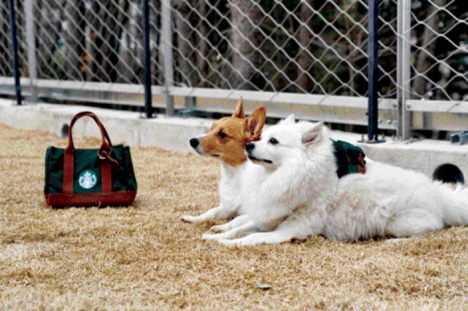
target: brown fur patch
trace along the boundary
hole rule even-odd
[[[232,166],[239,166],[247,161],[247,157],[244,150],[247,143],[254,140],[259,140],[266,117],[266,110],[263,106],[258,108],[246,119],[243,108],[243,102],[242,97],[240,97],[234,113],[231,117],[226,117],[214,122],[209,133],[200,139],[200,144],[206,154],[217,157],[226,163]]]
[[[200,143],[205,152],[210,155],[215,156],[219,155],[220,159],[230,165],[235,166],[241,165],[243,163],[247,160],[244,150],[246,143],[245,137],[246,125],[245,119],[230,117],[226,117],[214,122],[210,132],[207,135],[200,139]]]

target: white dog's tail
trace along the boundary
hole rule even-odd
[[[463,188],[458,188],[451,193],[450,202],[453,204],[447,204],[445,210],[444,221],[446,225],[451,226],[461,226],[468,225],[468,186]]]

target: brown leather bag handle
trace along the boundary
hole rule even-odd
[[[69,129],[68,134],[68,145],[64,152],[68,153],[72,153],[74,150],[74,146],[72,134],[72,130],[74,125],[77,120],[85,116],[91,117],[95,121],[99,128],[101,133],[102,143],[98,153],[101,159],[106,158],[110,153],[110,147],[112,144],[108,134],[106,130],[102,124],[99,118],[93,113],[88,111],[83,112],[79,113],[72,118]]]
[[[91,117],[95,121],[99,128],[101,133],[102,143],[98,151],[98,157],[102,160],[101,169],[102,192],[107,193],[112,191],[112,165],[118,165],[118,162],[110,157],[112,143],[106,130],[98,118],[93,112],[85,111],[74,116],[71,121],[68,134],[68,145],[65,150],[64,159],[63,188],[63,194],[73,195],[73,185],[74,163],[74,146],[72,134],[72,130],[74,125],[77,120],[85,116]]]

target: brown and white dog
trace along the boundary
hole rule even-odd
[[[213,123],[211,130],[208,134],[190,139],[190,143],[197,153],[204,156],[218,157],[221,161],[221,177],[219,183],[219,189],[220,202],[219,206],[213,208],[198,216],[190,216],[186,215],[181,218],[188,222],[199,222],[209,219],[223,219],[235,217],[239,215],[245,215],[247,218],[246,212],[243,208],[243,203],[245,196],[251,195],[251,186],[257,182],[252,176],[262,176],[263,174],[257,174],[257,170],[265,170],[261,166],[253,164],[247,157],[245,150],[246,144],[260,139],[262,129],[264,125],[266,116],[266,109],[263,107],[258,107],[250,116],[246,118],[244,113],[242,96],[240,97],[237,104],[236,110],[232,116],[223,118]],[[231,228],[223,226],[214,226],[211,230],[220,231],[224,231]],[[242,216],[238,221],[243,221]]]

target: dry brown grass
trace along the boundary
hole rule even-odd
[[[66,142],[44,132],[16,130],[0,124],[0,310],[163,310],[186,309],[221,310],[301,310],[308,309],[331,310],[468,310],[468,228],[451,228],[430,236],[394,244],[383,241],[368,241],[352,244],[346,244],[314,236],[305,242],[238,248],[230,248],[201,240],[201,236],[214,222],[195,225],[183,223],[179,217],[184,214],[197,214],[217,204],[218,163],[214,160],[192,155],[170,153],[153,148],[131,148],[139,186],[137,200],[132,208],[92,209],[75,208],[55,210],[46,206],[43,199],[44,157],[47,145],[65,146]],[[78,144],[98,144],[95,139],[81,139]],[[269,290],[259,289],[258,282],[272,285]]]

